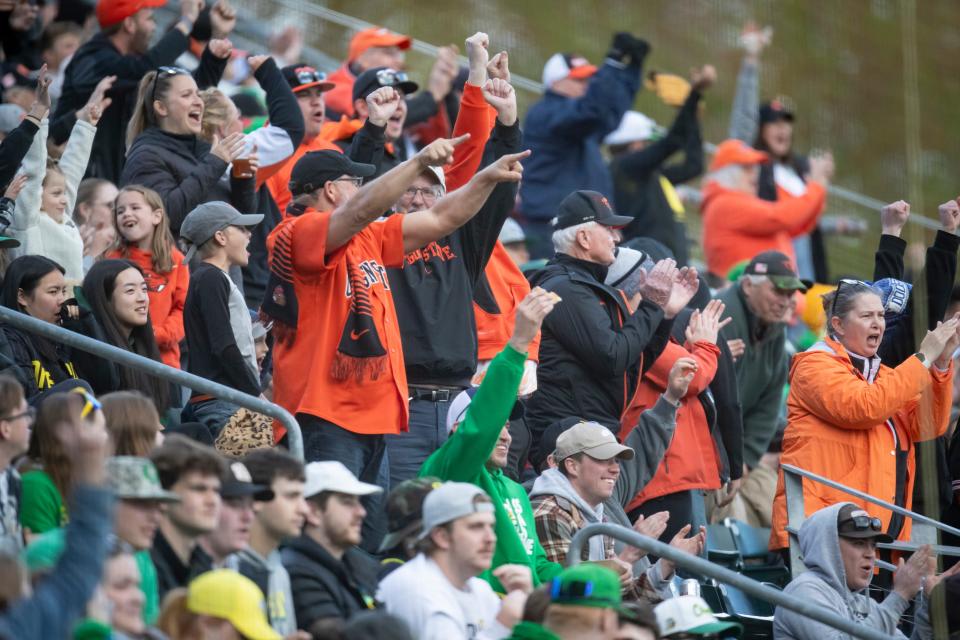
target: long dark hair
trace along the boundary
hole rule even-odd
[[[26,295],[32,294],[37,288],[41,280],[49,274],[55,271],[65,274],[65,269],[55,261],[40,255],[25,255],[14,259],[7,267],[0,290],[0,305],[27,314],[26,310],[19,305],[18,292],[22,289]],[[20,333],[30,342],[45,359],[54,362],[67,357],[60,353],[55,343],[41,336],[26,332]]]
[[[129,269],[134,269],[143,274],[142,270],[135,264],[127,260],[109,259],[95,263],[84,278],[82,290],[95,318],[104,331],[106,341],[110,344],[156,361],[161,361],[150,317],[145,325],[133,328],[128,341],[121,324],[113,310],[111,302],[114,292],[116,279],[119,274]],[[118,366],[120,375],[121,389],[140,391],[152,399],[159,413],[165,412],[169,405],[169,389],[167,383],[133,368]]]

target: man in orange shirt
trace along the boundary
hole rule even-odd
[[[306,460],[340,460],[362,481],[382,485],[385,493],[368,498],[363,547],[374,551],[386,529],[381,501],[390,488],[384,435],[407,431],[408,394],[401,341],[387,268],[402,266],[405,253],[445,237],[471,219],[499,182],[519,182],[525,153],[505,155],[475,176],[467,185],[443,198],[427,210],[377,220],[397,200],[426,167],[447,165],[460,139],[438,140],[382,177],[360,188],[362,179],[373,174],[374,166],[355,163],[337,152],[328,150],[306,154],[295,166],[290,179],[294,198],[289,217],[271,233],[271,269],[292,284],[298,308],[296,335],[275,353],[275,400],[296,415],[302,427]]]

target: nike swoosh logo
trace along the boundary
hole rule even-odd
[[[370,331],[369,329],[364,329],[358,333],[354,330],[351,331],[350,336],[352,340],[359,340],[362,336]]]

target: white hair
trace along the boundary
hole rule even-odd
[[[569,253],[574,245],[578,231],[589,228],[598,223],[590,221],[554,231],[552,235],[552,241],[556,252],[561,253]]]
[[[704,182],[715,181],[721,186],[728,189],[739,189],[743,182],[742,172],[745,170],[745,166],[738,164],[732,164],[720,168],[706,175]]]

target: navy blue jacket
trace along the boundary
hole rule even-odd
[[[640,85],[640,66],[627,65],[608,59],[591,79],[586,94],[580,98],[568,98],[547,90],[541,100],[530,107],[523,128],[523,145],[533,153],[524,163],[524,178],[520,186],[521,211],[526,219],[544,221],[553,218],[560,201],[572,191],[585,189],[597,191],[609,197],[613,196],[612,179],[600,151],[603,138],[618,127],[623,115],[631,106]]]

